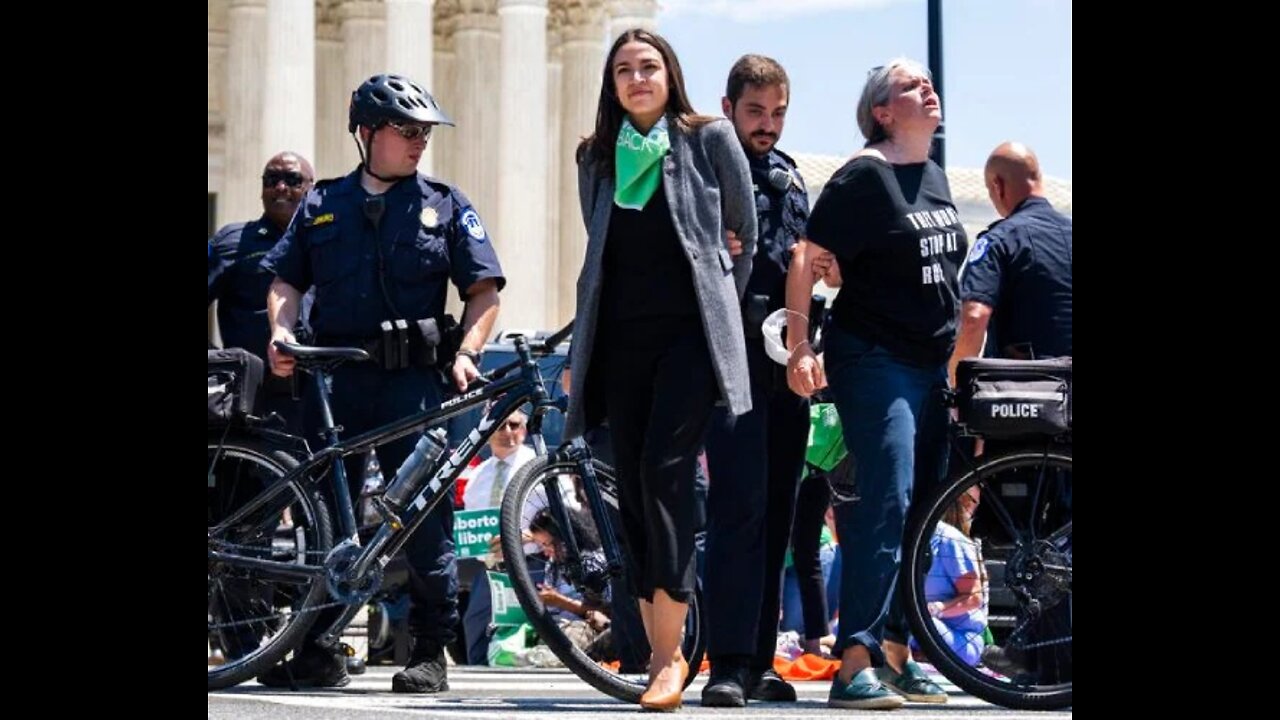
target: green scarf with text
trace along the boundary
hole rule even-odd
[[[642,210],[660,184],[663,158],[670,150],[667,119],[664,115],[650,130],[646,136],[639,133],[628,118],[624,118],[617,140],[615,153],[616,183],[614,201],[619,207],[636,210]]]

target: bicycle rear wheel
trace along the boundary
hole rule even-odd
[[[528,463],[516,474],[505,493],[501,513],[501,539],[505,565],[515,593],[532,626],[564,665],[597,690],[627,702],[637,702],[647,687],[649,650],[637,602],[628,588],[629,565],[624,561],[623,576],[610,579],[598,538],[604,527],[621,528],[617,507],[616,477],[612,468],[596,459],[592,461],[609,516],[608,526],[592,515],[575,462],[556,462],[544,456]],[[581,570],[550,569],[550,575],[568,585],[592,607],[604,606],[610,624],[606,631],[589,638],[565,614],[544,605],[536,586],[548,577],[548,568],[556,563],[544,549],[526,539],[531,522],[545,528],[548,520],[554,524],[553,533],[562,533],[561,528],[569,527],[585,557]],[[681,650],[692,670],[684,686],[691,684],[707,648],[700,587],[689,604]],[[582,510],[577,522],[559,516],[547,500],[550,492],[559,492]],[[615,530],[617,544],[627,558],[625,538]]]
[[[939,671],[956,685],[983,700],[1013,709],[1060,709],[1072,704],[1071,456],[1068,450],[1017,450],[998,455],[940,488],[913,510],[914,521],[904,541],[903,577],[906,612],[915,639]],[[966,612],[957,590],[957,577],[961,588],[972,582],[976,570],[986,617]],[[958,527],[976,495],[979,501],[973,513],[970,537]],[[988,622],[1000,643],[988,646],[981,630]]]
[[[209,691],[233,686],[265,671],[299,643],[316,616],[315,606],[328,596],[323,576],[287,577],[266,569],[247,566],[243,561],[268,560],[302,566],[322,567],[333,538],[327,508],[312,488],[296,481],[284,486],[262,507],[229,526],[220,527],[226,519],[299,464],[291,456],[260,441],[247,438],[222,440],[211,435],[208,444],[208,516],[209,538],[208,597]]]

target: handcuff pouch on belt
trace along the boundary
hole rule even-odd
[[[404,319],[386,320],[381,323],[381,364],[385,369],[392,370],[416,367],[424,369],[445,367],[453,362],[462,339],[462,329],[452,315],[446,314],[442,316],[410,321]]]

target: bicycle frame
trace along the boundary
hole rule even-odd
[[[521,335],[515,342],[519,359],[490,373],[495,379],[431,408],[343,441],[339,438],[340,428],[334,424],[326,380],[327,370],[317,367],[312,374],[319,399],[324,434],[329,443],[210,530],[210,535],[227,529],[286,494],[293,483],[320,485],[326,463],[333,471],[330,485],[338,504],[339,531],[346,539],[334,547],[323,565],[307,566],[272,560],[228,555],[210,547],[209,558],[229,565],[253,568],[283,580],[326,577],[356,588],[377,575],[440,503],[448,498],[463,469],[508,417],[528,402],[533,406],[529,421],[529,432],[538,455],[546,455],[545,442],[541,435],[542,417],[552,409],[565,410],[563,401],[551,400],[529,342]],[[386,444],[492,402],[477,425],[414,492],[399,516],[387,513],[373,538],[336,579],[330,561],[337,549],[360,547],[352,498],[346,480],[342,459]],[[360,609],[360,596],[346,601],[347,609],[317,641],[322,645],[333,646],[341,632]],[[374,594],[377,584],[358,591],[363,598]],[[502,377],[518,366],[519,374],[509,378]],[[559,343],[549,339],[544,348]]]

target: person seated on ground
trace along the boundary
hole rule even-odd
[[[925,582],[927,609],[939,634],[956,655],[970,666],[977,666],[982,658],[987,627],[988,593],[987,573],[982,559],[980,542],[971,538],[972,517],[980,501],[980,488],[976,485],[964,492],[945,512],[930,541],[933,563]]]
[[[528,527],[530,537],[547,557],[547,567],[543,580],[538,586],[539,596],[546,606],[560,611],[559,624],[571,641],[593,660],[607,662],[615,660],[610,633],[611,619],[610,593],[607,585],[602,593],[575,585],[567,575],[564,565],[567,550],[565,536],[548,508],[544,507],[535,513]],[[607,576],[607,563],[597,531],[589,514],[566,506],[573,536],[577,544],[584,576]]]

